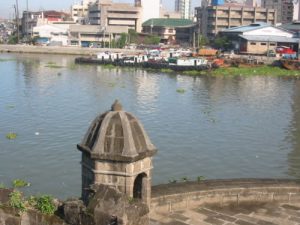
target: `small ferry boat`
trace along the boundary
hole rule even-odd
[[[210,67],[210,66],[207,59],[203,58],[197,58],[189,57],[185,58],[168,58],[169,68],[176,71],[193,70],[198,70],[209,69]]]

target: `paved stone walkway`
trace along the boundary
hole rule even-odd
[[[224,207],[208,206],[203,206],[193,210],[179,211],[168,214],[151,214],[151,225],[300,225],[300,204],[273,204],[261,204],[251,205],[231,206]]]

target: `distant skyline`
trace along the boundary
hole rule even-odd
[[[43,10],[63,10],[65,11],[70,10],[70,6],[75,3],[79,3],[82,1],[80,0],[79,1],[73,0],[52,0],[48,1],[34,0],[28,0],[29,11],[30,10],[34,11]],[[17,4],[16,3],[16,0],[1,0],[0,14],[0,18],[12,18],[14,14],[14,10],[13,5]],[[175,4],[175,0],[162,0],[163,6],[169,10],[174,11]],[[22,11],[26,10],[26,0],[18,0],[19,4],[19,8],[20,16],[21,16]],[[192,0],[192,9],[197,6],[200,6],[201,0]],[[134,3],[134,0],[112,0],[115,2],[119,2]]]

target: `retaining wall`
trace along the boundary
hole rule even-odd
[[[222,206],[233,204],[237,205],[245,203],[252,204],[274,202],[286,202],[290,203],[300,201],[300,182],[296,180],[258,179],[240,179],[236,180],[216,180],[196,182],[186,182],[171,184],[160,185],[152,187],[151,211],[164,212],[169,212],[181,210],[192,209],[205,204],[216,204]]]
[[[94,55],[99,52],[109,51],[112,52],[121,52],[125,54],[132,54],[136,53],[143,52],[142,50],[118,49],[100,48],[85,48],[81,47],[63,46],[43,46],[23,45],[0,45],[0,52],[4,52],[25,53],[34,53],[55,54],[59,54],[80,55]]]

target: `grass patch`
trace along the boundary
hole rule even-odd
[[[107,69],[112,69],[118,67],[112,64],[105,64],[101,66]]]
[[[17,210],[18,210],[19,213],[21,213],[25,211],[26,211],[26,207],[24,199],[21,192],[16,190],[14,191],[13,192],[9,194],[9,205],[13,208]]]
[[[0,57],[0,62],[5,62],[12,61],[16,61],[13,59],[1,59]]]
[[[8,110],[9,109],[11,109],[15,108],[15,105],[7,105]]]
[[[63,66],[53,65],[49,64],[51,65],[47,65],[44,67],[52,68],[56,69],[63,68]]]
[[[295,77],[300,76],[300,71],[288,70],[279,67],[269,66],[268,66],[264,65],[266,66],[250,67],[236,67],[220,68],[210,71],[210,75],[214,76],[218,76],[222,75],[223,76],[293,76]]]
[[[17,135],[16,133],[11,132],[6,134],[6,138],[10,140],[16,139]]]
[[[173,73],[174,71],[173,70],[164,68],[165,69],[160,69],[160,72],[167,73]]]
[[[179,88],[175,91],[178,93],[182,94],[186,92],[185,89],[181,88]]]

